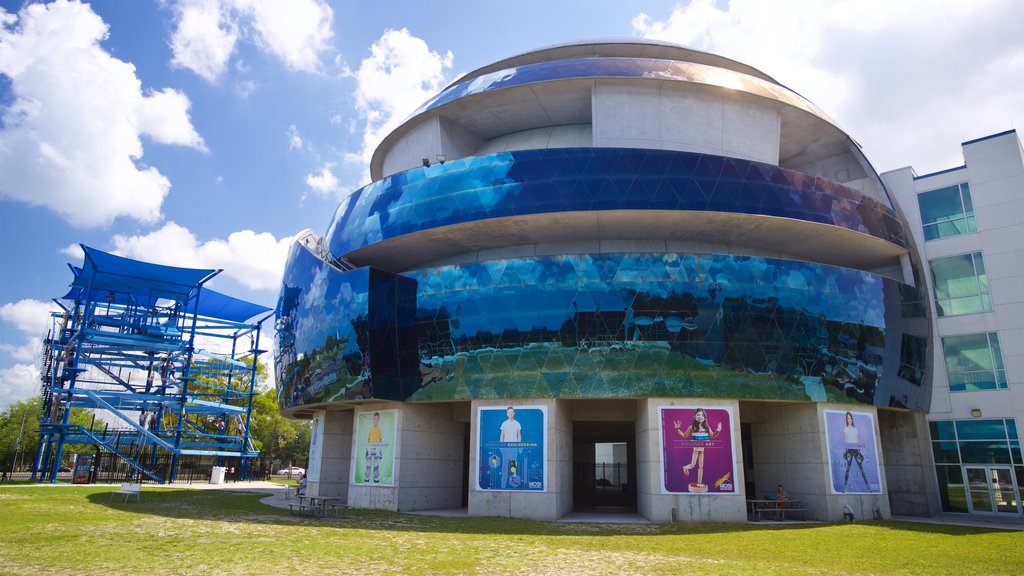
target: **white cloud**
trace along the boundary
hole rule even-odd
[[[71,244],[57,251],[72,258],[74,263],[80,263],[84,258],[84,252],[82,249],[80,244],[74,243],[76,244]]]
[[[300,133],[295,125],[289,125],[287,132],[289,143],[289,150],[302,150],[304,143]]]
[[[208,81],[213,82],[224,72],[238,39],[238,32],[225,7],[219,0],[184,0],[177,5],[178,15],[177,25],[171,39],[171,47],[173,54],[172,65],[191,70]]]
[[[1020,24],[1024,19],[1024,4],[1013,0],[979,0],[971,3],[958,0],[819,0],[795,3],[782,0],[732,0],[726,5],[708,0],[695,0],[678,6],[661,22],[644,13],[633,19],[634,32],[645,37],[663,39],[726,56],[757,67],[818,105],[864,146],[865,152],[878,169],[888,170],[912,163],[920,173],[962,164],[958,143],[965,140],[1010,129],[1024,110],[1024,42],[1020,42]]]
[[[115,254],[156,263],[199,268],[223,268],[223,274],[236,280],[249,288],[259,290],[278,290],[292,236],[277,239],[271,234],[244,230],[231,233],[226,240],[216,239],[201,243],[191,231],[173,222],[169,222],[160,229],[145,235],[131,236],[115,235],[112,240]]]
[[[107,25],[87,6],[76,1],[62,0],[47,5],[33,4],[6,18],[0,30],[0,73],[10,78],[14,103],[2,110],[4,128],[0,133],[0,195],[53,210],[77,227],[103,226],[124,215],[146,223],[160,220],[162,203],[171,183],[156,168],[143,165],[142,134],[164,144],[177,144],[205,151],[204,142],[192,125],[188,113],[190,102],[182,93],[169,89],[144,93],[133,64],[113,58],[98,44],[107,37]]]
[[[42,342],[42,338],[29,338],[23,345],[17,346],[9,344],[0,344],[0,351],[7,353],[16,361],[21,362],[30,362],[39,358],[41,350]]]
[[[338,195],[344,191],[338,179],[332,171],[333,165],[329,163],[320,168],[319,173],[312,173],[307,175],[305,180],[307,185],[318,195],[325,198],[329,198]]]
[[[7,303],[0,307],[0,319],[11,324],[26,336],[43,336],[50,327],[50,311],[60,311],[59,307],[53,302],[47,302],[30,299],[24,299],[14,303]]]
[[[329,48],[332,35],[333,9],[323,0],[292,0],[285,2],[274,0],[182,0],[176,5],[177,21],[171,42],[174,57],[171,64],[189,69],[212,83],[223,74],[239,40],[251,40],[257,47],[282,61],[288,68],[314,73],[320,65],[320,55]]]
[[[371,47],[371,55],[362,61],[358,70],[353,73],[357,81],[355,96],[357,110],[364,121],[362,150],[358,153],[345,155],[347,161],[364,165],[367,169],[363,180],[368,180],[368,167],[373,151],[386,135],[418,107],[449,83],[444,71],[452,67],[453,55],[449,50],[443,55],[431,50],[425,41],[413,35],[405,28],[398,30],[387,30]]]
[[[33,362],[40,357],[42,338],[52,326],[50,311],[61,311],[55,303],[28,299],[24,299],[14,303],[7,303],[0,307],[0,321],[12,325],[24,338],[21,345],[0,343],[0,350],[16,362]],[[25,373],[17,367],[0,371],[0,406],[4,405],[4,399],[13,389],[26,391],[23,396],[9,398],[8,401],[17,400],[31,395],[37,382],[38,373],[33,366],[24,365],[32,371],[32,377],[22,382]],[[0,328],[0,335],[7,331]]]
[[[291,0],[287,3],[276,0],[235,0],[236,4],[251,15],[253,29],[258,33],[257,42],[269,52],[282,60],[292,69],[313,72],[319,65],[319,54],[329,47],[332,34],[333,11],[327,3],[319,0]]]
[[[38,368],[30,364],[16,364],[9,368],[0,369],[0,406],[5,406],[11,403],[29,398],[38,394],[40,381]]]

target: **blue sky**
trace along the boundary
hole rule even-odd
[[[599,0],[384,2],[308,0],[110,0],[39,3],[0,1],[0,407],[37,392],[35,361],[51,298],[62,295],[71,279],[66,263],[80,263],[79,243],[137,258],[175,265],[224,268],[213,287],[271,307],[275,302],[285,251],[293,235],[307,227],[322,235],[339,200],[366,182],[368,155],[383,136],[425,100],[461,74],[500,59],[540,47],[585,39],[654,37],[721,54],[754,65],[820,106],[854,137],[880,172],[912,164],[920,174],[961,164],[959,142],[1014,128],[1024,110],[1024,3],[1014,0],[829,0],[798,2],[771,0],[613,1]]]

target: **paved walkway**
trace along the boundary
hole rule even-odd
[[[944,525],[953,525],[1013,531],[1024,531],[1024,518],[1020,519],[977,516],[962,514],[943,513],[929,518],[905,516],[893,516],[893,520],[917,523],[922,523]]]

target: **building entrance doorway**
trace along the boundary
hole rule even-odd
[[[573,422],[573,511],[610,511],[635,512],[637,508],[635,449],[635,422]]]
[[[1022,511],[1020,499],[1021,491],[1017,485],[1011,468],[1007,466],[964,466],[965,477],[968,485],[968,504],[971,514],[984,514],[1020,516]]]

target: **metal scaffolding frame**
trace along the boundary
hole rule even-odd
[[[259,454],[250,440],[251,413],[256,381],[262,323],[272,315],[271,309],[227,296],[203,286],[222,270],[178,268],[141,262],[82,246],[86,256],[82,268],[71,267],[75,277],[70,292],[55,301],[63,311],[52,314],[52,328],[44,342],[41,373],[43,385],[38,447],[31,478],[55,482],[66,444],[93,445],[116,456],[128,465],[130,477],[163,483],[174,482],[181,455],[207,455],[240,458],[239,478],[249,478],[248,462]],[[88,427],[70,422],[72,409],[94,409],[93,423]]]

